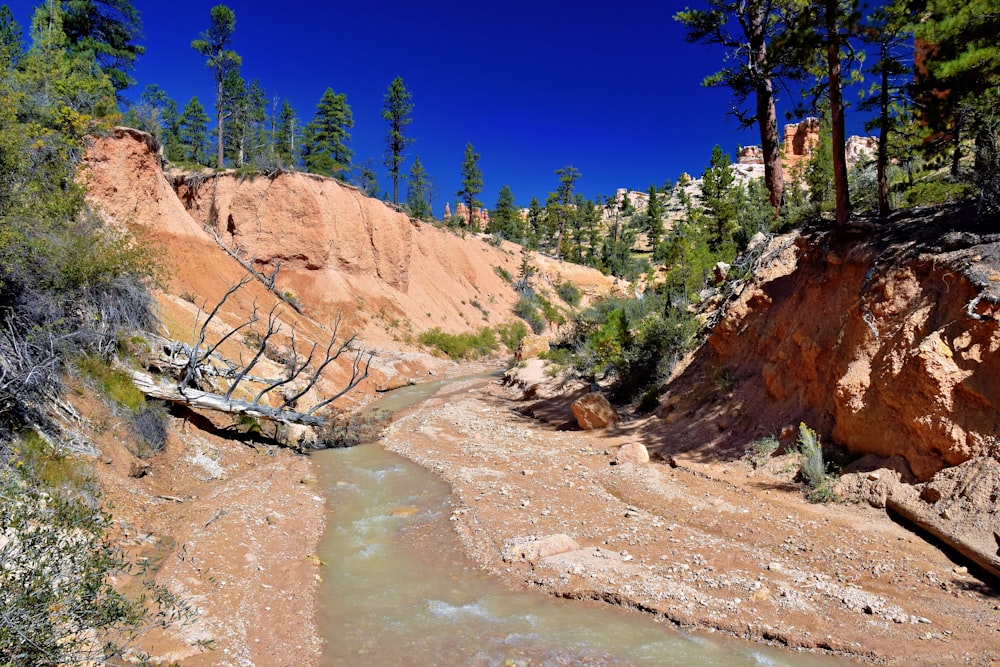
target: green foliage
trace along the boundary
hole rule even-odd
[[[402,78],[397,76],[390,84],[383,98],[383,104],[382,117],[389,125],[386,136],[386,146],[384,164],[393,182],[393,204],[399,204],[398,189],[401,167],[405,157],[404,152],[407,146],[413,143],[415,139],[405,136],[406,127],[412,122],[411,114],[413,107],[411,94],[406,88]]]
[[[520,321],[512,321],[497,326],[496,331],[501,341],[509,351],[515,351],[524,337],[528,334],[528,329],[524,322]]]
[[[406,204],[412,217],[422,220],[429,220],[432,216],[432,212],[428,201],[430,192],[430,185],[429,178],[420,160],[419,156],[415,156],[406,180],[407,190]]]
[[[52,472],[48,462],[37,468],[37,456],[26,451],[11,468],[0,470],[0,533],[9,538],[0,548],[0,635],[0,664],[11,665],[103,664],[121,657],[129,642],[151,626],[161,626],[190,619],[194,613],[166,590],[148,586],[140,597],[129,597],[113,587],[113,582],[133,569],[107,536],[110,517],[102,512],[89,494],[62,483],[49,485]],[[40,446],[26,441],[21,449],[30,450]],[[51,462],[53,455],[47,452],[41,456]]]
[[[300,132],[300,122],[293,107],[289,101],[284,99],[275,120],[275,128],[272,136],[273,152],[277,165],[281,167],[292,167],[297,163],[298,143],[298,136]]]
[[[178,120],[177,138],[178,142],[178,149],[174,153],[179,160],[199,165],[207,165],[209,161],[209,142],[207,134],[207,129],[209,118],[203,107],[196,96],[191,98],[185,106]]]
[[[210,11],[210,24],[208,29],[200,34],[199,38],[191,42],[191,47],[205,58],[206,66],[213,71],[216,84],[216,98],[217,154],[216,167],[224,167],[223,136],[223,122],[225,107],[224,81],[231,72],[238,69],[242,62],[241,57],[234,51],[230,49],[235,29],[235,15],[232,9],[225,5],[216,5]]]
[[[554,284],[555,291],[562,300],[570,306],[575,307],[579,305],[582,297],[582,292],[576,285],[570,282],[560,280]]]
[[[116,90],[121,91],[134,84],[131,74],[136,59],[145,52],[145,47],[137,43],[141,37],[142,25],[140,13],[129,0],[63,0],[62,5],[64,10],[63,27],[72,51],[92,54]]]
[[[466,143],[464,157],[461,169],[462,179],[462,188],[456,192],[456,197],[465,203],[470,217],[475,208],[484,206],[482,202],[477,199],[478,194],[482,191],[484,184],[482,172],[478,164],[480,156],[475,152],[472,143]],[[471,220],[467,221],[471,224]]]
[[[306,126],[303,139],[302,158],[306,169],[313,173],[334,177],[340,177],[349,170],[353,153],[346,145],[350,140],[349,131],[354,125],[351,109],[344,93],[335,94],[331,88],[327,88],[318,105],[313,120]]]
[[[934,178],[920,181],[907,189],[904,194],[904,200],[908,205],[917,206],[933,204],[948,203],[959,201],[972,195],[974,191],[971,184],[962,182],[955,182],[949,179]]]
[[[575,357],[575,367],[586,377],[613,376],[617,382],[612,395],[615,400],[628,401],[635,399],[662,381],[679,358],[693,343],[697,325],[692,315],[684,309],[672,307],[662,295],[648,293],[640,299],[606,299],[599,301],[575,317],[570,335],[558,347],[571,350]]]
[[[509,186],[503,185],[499,193],[494,209],[490,212],[490,218],[485,231],[491,234],[496,234],[505,239],[519,243],[524,238],[524,223],[521,218],[520,209],[516,206],[513,194]]]
[[[509,283],[513,281],[513,277],[508,270],[501,266],[495,266],[494,271],[500,278]]]
[[[535,334],[539,334],[545,330],[546,324],[545,318],[540,311],[539,303],[534,294],[523,294],[514,307],[514,314],[518,317],[525,321]]]
[[[798,448],[802,458],[800,469],[800,476],[810,490],[806,497],[812,502],[827,502],[836,501],[837,497],[832,488],[832,481],[826,472],[822,449],[819,437],[813,430],[807,427],[804,423],[800,423],[799,429]]]
[[[780,442],[777,437],[770,435],[759,439],[753,442],[746,450],[745,457],[754,468],[760,468],[767,464],[773,454],[777,451],[780,446]]]
[[[74,363],[78,371],[93,383],[101,394],[114,405],[125,407],[134,414],[140,412],[145,406],[145,397],[136,387],[127,373],[112,368],[105,360],[94,354],[85,354],[77,358]]]
[[[449,358],[458,360],[489,355],[496,350],[497,342],[496,333],[489,327],[484,327],[476,334],[465,333],[461,334],[450,334],[436,327],[421,334],[418,339],[421,344],[436,349]]]

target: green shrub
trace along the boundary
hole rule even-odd
[[[98,356],[93,354],[80,355],[74,362],[78,370],[95,385],[99,392],[112,404],[124,407],[134,414],[139,413],[145,406],[145,397],[135,386],[130,376],[123,372],[112,368],[102,359]]]
[[[753,442],[747,449],[745,457],[754,468],[759,468],[764,466],[781,444],[777,437],[770,435],[759,439]]]
[[[503,267],[499,266],[494,266],[494,272],[505,281],[509,283],[513,282],[513,276],[508,270]]]
[[[465,359],[471,356],[485,356],[496,350],[497,340],[495,332],[489,327],[484,327],[476,334],[450,334],[436,327],[422,333],[418,339],[421,344],[436,349],[448,357],[456,360]]]
[[[554,286],[557,294],[564,302],[573,307],[579,306],[582,296],[581,290],[574,284],[567,281],[558,281]]]
[[[116,664],[130,642],[147,629],[191,620],[195,612],[167,590],[146,584],[141,595],[125,595],[113,585],[118,578],[134,569],[107,535],[111,517],[100,509],[95,484],[65,483],[63,472],[53,475],[54,468],[64,469],[67,459],[54,451],[37,434],[27,433],[16,445],[11,467],[0,467],[0,496],[4,504],[0,516],[0,533],[7,538],[0,549],[0,663],[7,665]],[[81,472],[75,469],[68,476],[79,480]]]
[[[827,474],[819,436],[804,424],[800,422],[799,431],[798,448],[802,457],[799,474],[810,490],[805,497],[812,502],[827,502],[836,501],[837,497],[833,490],[833,482]]]
[[[906,203],[911,206],[927,205],[954,202],[969,197],[972,193],[972,188],[968,183],[956,182],[949,180],[927,180],[916,184],[912,187],[906,190],[903,196]]]
[[[501,341],[511,352],[516,351],[521,341],[528,333],[527,325],[522,321],[512,321],[497,326],[497,332]]]
[[[535,334],[540,334],[545,330],[546,324],[545,320],[540,312],[539,302],[534,295],[522,295],[514,307],[514,314],[518,317],[525,321]]]

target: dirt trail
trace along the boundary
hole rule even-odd
[[[468,553],[487,570],[514,586],[540,587],[552,594],[572,598],[593,598],[663,616],[684,627],[796,647],[822,650],[877,664],[991,664],[1000,658],[1000,591],[933,546],[891,521],[883,511],[855,504],[812,505],[805,501],[792,480],[795,455],[773,461],[762,471],[745,462],[707,463],[682,458],[666,463],[611,465],[618,446],[635,441],[641,422],[634,421],[605,432],[561,431],[521,415],[520,392],[500,386],[495,380],[474,380],[451,385],[395,422],[383,440],[386,447],[435,471],[452,485],[455,498],[454,523]],[[569,550],[546,538],[557,534],[571,537],[581,548]]]

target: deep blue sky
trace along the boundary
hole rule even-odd
[[[582,173],[576,189],[588,197],[613,193],[616,187],[644,189],[687,172],[700,175],[717,143],[733,156],[739,144],[759,144],[756,131],[742,131],[726,113],[732,104],[727,90],[701,88],[700,81],[721,65],[722,52],[685,42],[683,28],[671,17],[688,3],[647,0],[566,3],[553,0],[518,0],[471,2],[271,0],[229,0],[237,18],[233,48],[243,57],[243,78],[259,80],[269,95],[289,99],[303,122],[310,120],[326,87],[345,93],[355,119],[351,143],[356,163],[375,158],[384,190],[391,187],[381,166],[386,125],[380,114],[386,86],[399,74],[413,95],[410,155],[417,154],[437,185],[434,213],[441,215],[445,200],[454,203],[465,144],[471,142],[479,154],[486,187],[479,198],[492,208],[502,185],[509,185],[521,206],[537,195],[541,201],[558,185],[554,170],[572,164]],[[146,83],[157,83],[182,106],[194,95],[210,110],[215,96],[211,74],[190,44],[207,26],[212,2],[185,0],[134,0],[142,15],[146,54],[137,61],[135,76],[140,83],[126,94],[136,99]],[[28,37],[34,0],[7,1]],[[779,103],[779,125],[790,102]]]

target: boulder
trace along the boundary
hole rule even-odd
[[[528,562],[533,564],[542,559],[552,556],[578,550],[581,548],[579,544],[566,534],[554,534],[548,536],[535,538],[533,537],[517,539],[504,550],[503,559],[507,562]]]
[[[532,334],[528,334],[520,341],[514,358],[518,361],[539,357],[542,354],[548,352],[550,348],[548,340],[540,336]]]
[[[600,429],[619,422],[618,414],[610,403],[601,393],[591,392],[574,401],[571,407],[574,415],[580,428],[586,430]]]
[[[647,448],[642,443],[627,443],[619,448],[616,457],[616,465],[632,464],[641,465],[648,463],[650,459]]]

